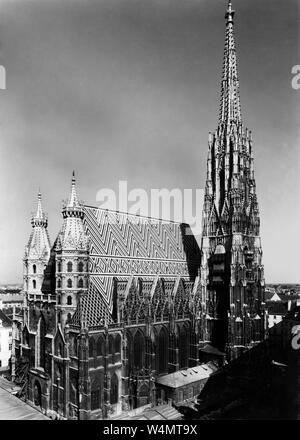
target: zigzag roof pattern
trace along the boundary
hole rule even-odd
[[[143,280],[145,288],[147,280],[151,286],[155,278],[161,277],[174,282],[177,277],[184,278],[188,281],[191,277],[191,268],[195,273],[200,264],[200,253],[197,242],[190,233],[190,229],[188,225],[127,214],[86,206],[84,206],[84,230],[90,241],[90,260],[89,264],[90,284],[87,294],[83,296],[81,305],[82,309],[81,313],[85,313],[88,325],[99,325],[103,317],[108,323],[112,322],[114,279],[126,282],[133,276]],[[80,324],[80,314],[78,309],[72,319],[72,324]]]

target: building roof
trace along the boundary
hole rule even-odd
[[[4,311],[0,310],[0,320],[3,327],[12,327],[12,322],[10,318],[4,313],[2,312]]]
[[[83,220],[85,233],[90,237],[90,286],[88,292],[82,299],[81,310],[86,314],[88,325],[98,325],[103,317],[109,322],[113,307],[113,278],[123,278],[128,281],[131,276],[154,279],[158,275],[166,279],[175,279],[179,276],[188,280],[196,277],[200,261],[200,251],[197,243],[191,232],[189,225],[155,219],[134,215],[85,206],[84,211],[85,215]],[[79,322],[79,308],[75,313],[72,321],[75,325]]]
[[[122,416],[115,418],[118,420],[178,420],[182,419],[182,414],[178,412],[175,408],[169,405],[160,405],[152,408],[146,409],[141,413],[137,415],[133,416]]]
[[[165,386],[172,388],[178,388],[201,380],[206,379],[216,370],[211,364],[203,364],[198,366],[186,369],[187,370],[180,370],[173,373],[162,376],[156,379],[156,383]]]

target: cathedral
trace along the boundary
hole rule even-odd
[[[254,175],[252,134],[242,123],[234,32],[234,13],[230,0],[226,12],[226,31],[219,120],[216,131],[209,135],[202,238],[200,249],[188,225],[95,208],[79,201],[74,172],[69,195],[62,208],[62,226],[55,240],[51,245],[47,228],[48,222],[39,192],[36,211],[31,220],[32,230],[24,255],[24,308],[22,320],[15,319],[12,359],[12,376],[21,385],[25,397],[49,416],[67,419],[112,419],[135,409],[168,401],[166,391],[161,385],[177,372],[185,378],[186,388],[174,390],[177,402],[183,402],[199,394],[199,386],[190,386],[184,371],[193,368],[196,375],[200,366],[212,362],[229,362],[264,339],[265,320],[264,299],[264,277],[259,229],[260,223]]]

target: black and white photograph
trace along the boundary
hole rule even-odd
[[[226,421],[300,421],[300,237],[300,0],[0,0],[0,421],[48,421],[49,428],[67,420],[76,430],[84,420],[98,421],[97,435],[130,437],[177,434],[200,438],[201,427],[209,421],[217,425]]]

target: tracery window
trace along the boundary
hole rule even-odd
[[[145,343],[143,334],[139,331],[138,330],[134,337],[134,345],[133,343],[134,349],[134,368],[139,369],[143,368],[144,367],[145,347]]]
[[[91,409],[92,411],[100,408],[100,401],[101,391],[99,387],[98,389],[92,390],[91,393]]]
[[[118,378],[116,374],[117,373],[114,373],[111,379],[110,399],[110,403],[113,404],[119,403],[118,402]]]
[[[81,277],[78,281],[78,288],[83,288],[83,280]]]
[[[67,264],[67,272],[72,272],[73,270],[73,266],[72,262],[69,261]]]
[[[91,338],[89,340],[89,356],[90,358],[94,357],[94,349],[95,345],[94,340],[95,339]]]
[[[115,338],[115,353],[120,353],[121,351],[121,338],[119,334],[117,334]]]
[[[84,265],[82,261],[81,260],[78,264],[78,272],[83,272],[84,268]]]
[[[61,267],[61,262],[58,262],[58,267],[57,265],[58,271],[59,272],[61,272],[62,266]]]
[[[96,348],[96,352],[97,356],[101,356],[104,355],[104,341],[102,336],[100,336],[97,341]]]
[[[167,372],[168,368],[168,336],[166,331],[163,327],[160,331],[158,339],[158,369],[159,373]]]
[[[69,279],[68,278],[67,285],[68,288],[72,288],[72,281],[73,280]]]

